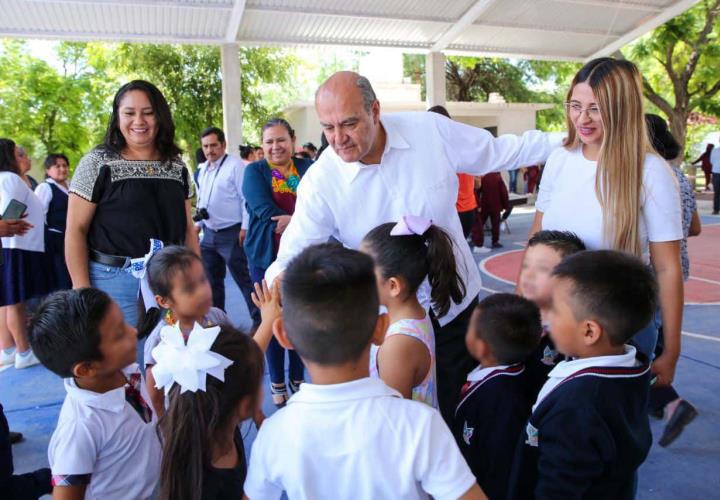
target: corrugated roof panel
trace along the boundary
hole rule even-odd
[[[383,0],[261,0],[247,0],[246,8],[251,9],[302,12],[323,12],[337,14],[343,14],[366,15],[376,17],[390,17],[445,21],[453,21],[459,18],[476,0],[443,1],[431,0],[397,0],[393,1]]]
[[[146,5],[125,5],[113,3],[64,2],[20,2],[16,0],[7,0],[6,13],[0,21],[0,27],[4,27],[34,32],[39,36],[66,31],[101,35],[144,35],[162,38],[174,37],[203,38],[223,37],[227,23],[229,8],[177,8],[159,3],[150,3]]]
[[[551,37],[541,31],[521,29],[497,28],[472,26],[461,35],[448,49],[453,50],[473,50],[502,53],[513,53],[529,55],[554,55],[558,57],[565,55],[571,57],[582,57],[599,49],[604,46],[606,41],[602,37],[590,35],[582,36],[578,35],[558,34]]]
[[[385,46],[390,45],[420,47],[427,47],[431,41],[449,27],[449,23],[429,22],[411,22],[393,19],[373,19],[307,14],[291,14],[278,12],[258,11],[247,11],[243,19],[238,40],[257,42],[272,42],[285,39],[293,43],[335,43]]]
[[[477,22],[544,27],[551,29],[576,29],[580,31],[597,31],[621,34],[634,29],[640,22],[655,14],[651,12],[615,8],[597,5],[575,4],[558,1],[527,2],[515,1],[498,3],[484,14]]]

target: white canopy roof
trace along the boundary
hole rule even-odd
[[[434,51],[529,58],[580,60],[608,54],[692,6],[698,0],[1,0],[0,5],[0,36],[78,40],[114,40],[168,43],[199,43],[220,44],[237,42],[249,46],[328,45],[402,48],[409,51]]]

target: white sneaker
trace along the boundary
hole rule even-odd
[[[31,349],[29,353],[25,356],[18,354],[15,358],[15,369],[21,369],[36,365],[40,363],[39,359],[35,356]]]
[[[473,249],[473,253],[478,254],[483,254],[491,252],[491,249],[483,246],[484,247],[474,247]]]
[[[11,353],[7,355],[4,350],[0,349],[0,371],[3,371],[15,365],[15,350]]]

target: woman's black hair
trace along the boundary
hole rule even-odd
[[[646,114],[645,118],[650,142],[657,153],[663,158],[667,160],[674,160],[680,153],[681,147],[677,140],[673,137],[668,128],[667,123],[663,118],[655,114]]]
[[[241,158],[247,160],[250,155],[254,153],[256,148],[254,146],[248,145],[240,145],[239,148]]]
[[[415,293],[427,275],[431,289],[431,303],[438,317],[444,316],[449,310],[452,301],[459,304],[465,297],[466,287],[458,271],[451,238],[444,230],[432,224],[423,235],[390,236],[395,223],[387,223],[376,227],[364,237],[363,242],[372,256],[384,279],[392,277],[401,277],[406,283],[408,296]]]
[[[287,131],[291,139],[295,140],[295,132],[289,123],[289,122],[282,118],[274,118],[267,121],[263,126],[261,130],[261,137],[266,130],[272,127],[279,126],[284,127]]]
[[[61,153],[52,153],[47,155],[44,161],[44,166],[45,170],[47,170],[55,165],[58,159],[63,159],[69,167],[70,163],[68,157]]]
[[[155,146],[160,156],[161,160],[166,161],[174,159],[180,156],[182,151],[175,143],[175,127],[169,106],[164,96],[156,86],[144,80],[134,80],[120,87],[113,100],[113,108],[102,146],[119,154],[126,145],[126,141],[119,127],[119,108],[122,100],[127,93],[133,91],[141,91],[145,93],[151,104],[157,123],[158,128],[155,140]]]
[[[151,257],[146,265],[146,274],[151,292],[162,297],[169,297],[172,291],[171,287],[173,278],[180,272],[184,272],[189,269],[194,262],[202,262],[199,256],[185,246],[172,245],[164,248]],[[162,311],[156,307],[151,307],[143,316],[138,327],[138,337],[142,339],[151,333],[160,320]]]
[[[19,166],[16,160],[15,153],[16,143],[10,139],[4,138],[0,138],[0,171],[12,172],[19,175]]]
[[[202,497],[204,473],[211,465],[213,452],[231,425],[239,403],[246,397],[250,397],[254,407],[257,403],[258,391],[261,385],[264,371],[262,351],[251,337],[228,325],[222,325],[222,329],[210,350],[229,359],[233,362],[224,372],[224,383],[210,375],[206,376],[206,390],[180,392],[180,387],[176,384],[169,393],[170,404],[168,410],[158,423],[158,428],[163,440],[163,458],[161,466],[159,499],[164,500],[194,500]]]

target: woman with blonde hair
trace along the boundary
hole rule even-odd
[[[589,250],[614,249],[635,255],[651,265],[659,283],[659,300],[665,339],[665,351],[652,364],[659,385],[671,384],[680,350],[680,336],[683,306],[683,284],[680,260],[680,242],[683,238],[679,191],[672,172],[663,159],[654,152],[648,140],[644,114],[640,72],[632,62],[610,58],[600,58],[588,62],[576,75],[569,90],[566,101],[568,134],[565,146],[554,151],[547,161],[536,205],[537,211],[529,236],[541,229],[573,231],[582,239]],[[639,351],[651,359],[657,338],[657,323],[653,322],[634,336],[633,341]]]

